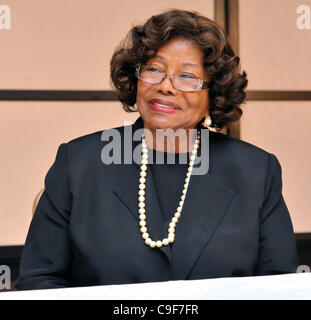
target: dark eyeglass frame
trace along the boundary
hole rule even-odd
[[[139,65],[141,66],[137,66],[135,70],[135,76],[140,80],[145,83],[147,83],[153,85],[157,85],[161,83],[166,77],[170,78],[172,85],[174,88],[180,91],[187,92],[195,92],[200,91],[204,89],[208,89],[209,87],[209,82],[203,80],[193,75],[192,76],[197,79],[199,83],[197,88],[193,90],[185,90],[175,87],[174,83],[172,80],[174,76],[180,74],[180,73],[170,75],[160,69],[158,69],[163,75],[163,77],[159,82],[155,83],[151,83],[141,79],[139,75],[140,71],[141,68],[146,67],[150,67],[152,66]]]

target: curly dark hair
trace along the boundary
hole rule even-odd
[[[120,44],[113,54],[111,61],[111,80],[118,93],[118,97],[122,104],[125,111],[131,112],[136,101],[137,87],[137,79],[135,75],[135,69],[137,65],[144,64],[155,55],[156,51],[171,39],[179,37],[185,38],[192,41],[201,48],[204,54],[204,67],[209,75],[210,79],[209,98],[209,108],[212,121],[212,127],[219,129],[223,128],[228,122],[237,120],[242,116],[242,111],[239,106],[244,102],[246,94],[244,90],[248,82],[246,72],[240,73],[240,58],[235,55],[229,41],[228,37],[217,23],[195,12],[174,9],[158,15],[153,16],[143,25],[134,26],[129,32],[127,36]]]

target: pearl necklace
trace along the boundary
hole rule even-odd
[[[140,230],[142,234],[142,238],[145,240],[145,244],[152,248],[166,246],[174,242],[175,238],[175,229],[178,222],[180,218],[183,206],[189,183],[194,163],[198,148],[199,148],[200,138],[199,131],[197,137],[193,146],[192,153],[190,157],[189,165],[181,198],[179,205],[169,225],[168,232],[168,236],[162,240],[154,241],[149,237],[148,231],[146,225],[145,197],[145,191],[146,187],[145,185],[147,173],[148,155],[148,150],[146,140],[144,135],[142,135],[142,157],[140,169],[139,190],[139,199],[138,197],[139,205],[139,222]]]

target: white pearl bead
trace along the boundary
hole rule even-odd
[[[145,209],[145,197],[146,181],[148,158],[148,150],[146,141],[144,135],[142,135],[142,152],[141,157],[142,157],[140,169],[139,188],[139,225],[141,226],[140,230],[142,234],[143,239],[145,239],[145,243],[152,248],[157,247],[162,247],[162,245],[167,245],[174,242],[175,238],[175,228],[181,215],[186,193],[189,186],[190,179],[200,141],[200,132],[197,133],[197,138],[194,143],[185,180],[184,187],[181,198],[179,205],[174,215],[169,224],[168,233],[168,237],[162,240],[154,241],[149,238],[149,234],[147,233]]]
[[[170,228],[175,228],[176,227],[176,223],[174,222],[170,222],[169,225]]]
[[[140,220],[139,225],[142,227],[146,226],[146,221],[142,220]]]
[[[138,212],[140,213],[138,214],[145,214],[145,209],[143,208],[139,208]]]
[[[156,241],[156,245],[158,248],[162,247],[162,241]]]
[[[168,231],[170,233],[175,233],[175,228],[169,228]]]
[[[178,222],[178,218],[174,216],[171,221],[175,223],[177,223]]]
[[[141,227],[140,229],[141,233],[146,233],[147,232],[147,228],[145,227]]]

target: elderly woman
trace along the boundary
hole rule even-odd
[[[229,137],[217,131],[230,122],[239,119],[242,113],[239,107],[245,99],[246,73],[239,73],[239,59],[234,53],[225,34],[215,22],[194,12],[172,10],[152,17],[143,25],[134,27],[113,55],[111,62],[111,77],[125,110],[129,112],[138,112],[140,116],[133,126],[126,126],[87,135],[60,146],[54,163],[46,176],[44,192],[41,197],[31,224],[22,257],[17,289],[34,289],[195,279],[276,274],[296,272],[297,263],[296,248],[291,220],[282,196],[281,169],[275,156],[247,143]],[[119,150],[111,149],[115,133],[119,133]],[[128,154],[133,155],[139,149],[139,162],[128,161]],[[121,161],[108,161],[114,159],[108,149],[120,154]],[[199,171],[198,158],[209,165]],[[180,129],[185,135],[174,135]],[[164,159],[161,163],[149,159]],[[164,134],[168,128],[172,134]],[[179,161],[182,155],[186,161]]]

